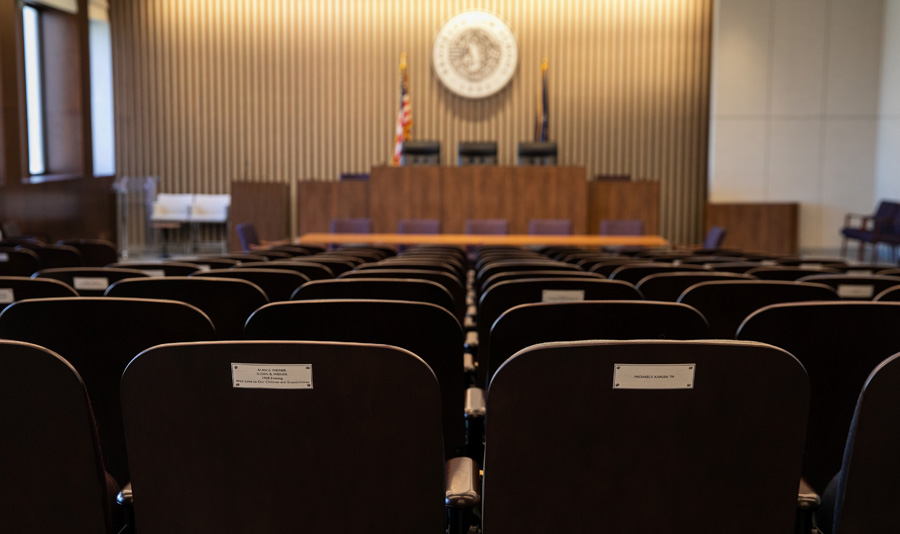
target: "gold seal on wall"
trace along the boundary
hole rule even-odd
[[[515,74],[518,57],[517,43],[514,35],[506,23],[494,14],[483,11],[466,11],[453,17],[442,26],[435,37],[432,54],[432,63],[436,76],[448,90],[460,97],[474,99],[489,97],[504,88]]]

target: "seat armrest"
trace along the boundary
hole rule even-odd
[[[815,510],[821,505],[821,498],[803,478],[800,481],[798,492],[798,509],[803,510]]]
[[[117,504],[124,506],[133,506],[133,499],[132,486],[130,482],[123,486],[117,496]]]
[[[452,508],[472,508],[480,502],[479,469],[475,461],[467,457],[459,457],[448,460],[445,464],[445,478],[446,482],[445,495],[446,505]]]
[[[465,407],[465,414],[466,418],[479,417],[484,417],[486,411],[484,391],[483,388],[471,387],[466,390]]]

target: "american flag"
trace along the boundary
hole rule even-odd
[[[395,140],[393,158],[393,165],[399,165],[401,160],[403,142],[411,138],[412,117],[410,96],[409,93],[409,83],[407,71],[407,65],[406,54],[402,54],[400,66],[400,107],[397,119],[395,136]]]
[[[549,102],[547,73],[548,63],[547,58],[544,58],[541,65],[541,94],[539,98],[535,123],[535,131],[534,140],[540,142],[545,142],[549,140],[549,113],[548,106]]]

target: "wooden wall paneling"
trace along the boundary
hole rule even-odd
[[[110,12],[114,43],[116,110],[116,158],[123,176],[160,176],[160,191],[170,193],[226,193],[230,180],[288,183],[300,176],[333,181],[342,172],[363,172],[390,159],[399,99],[397,67],[401,51],[408,53],[411,97],[414,111],[413,138],[441,140],[445,162],[453,162],[459,140],[496,140],[499,144],[500,165],[514,165],[517,143],[531,133],[539,93],[541,58],[548,57],[550,138],[558,142],[560,164],[586,166],[589,175],[625,173],[662,182],[660,231],[671,239],[684,242],[700,237],[706,178],[710,31],[713,0],[570,0],[504,0],[462,1],[351,0],[324,2],[285,0],[236,0],[213,2],[174,0],[114,0]],[[463,10],[476,7],[496,13],[508,22],[519,43],[519,70],[507,88],[484,100],[461,99],[448,92],[431,73],[431,41],[443,22]]]
[[[708,203],[705,211],[706,231],[713,226],[723,226],[727,232],[723,246],[750,251],[757,251],[777,254],[794,255],[798,253],[798,233],[799,203]]]
[[[584,233],[587,226],[587,190],[586,171],[584,167],[563,166],[559,167],[523,166],[516,167],[513,175],[514,203],[510,225],[510,233],[528,233],[529,219],[571,219],[574,233]]]
[[[235,230],[237,223],[250,222],[255,225],[260,239],[271,240],[283,239],[289,236],[288,228],[289,214],[289,189],[287,184],[277,183],[263,183],[235,181],[231,184],[231,204],[229,214],[228,250],[242,250]]]
[[[338,203],[336,182],[299,181],[297,189],[297,204],[298,230],[300,234],[311,232],[328,232],[330,219],[334,216],[334,206]]]
[[[605,219],[640,219],[644,221],[645,233],[654,235],[659,234],[659,222],[660,200],[659,183],[651,181],[630,182],[610,181],[595,181],[588,184],[589,207],[588,228],[588,233],[595,234],[599,232],[600,222]]]
[[[373,167],[371,172],[369,198],[369,215],[373,221],[373,231],[377,233],[390,233],[398,231],[398,220],[408,218],[435,218],[440,216],[442,207],[441,186],[442,166],[414,165],[399,167],[381,166]]]
[[[297,196],[297,211],[298,223],[297,227],[300,234],[312,232],[330,232],[330,221],[335,218],[369,218],[369,182],[360,180],[319,182],[315,181],[298,181]]]
[[[442,229],[444,233],[464,233],[466,220],[471,219],[510,218],[515,208],[513,173],[515,168],[507,166],[462,166],[442,168],[441,193],[441,209]]]

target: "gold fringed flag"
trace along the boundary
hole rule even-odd
[[[395,140],[392,165],[399,165],[401,160],[403,141],[410,140],[412,123],[411,106],[409,91],[409,82],[407,70],[407,62],[406,53],[401,54],[400,71],[400,105],[396,125]]]
[[[534,140],[540,142],[545,142],[549,140],[549,120],[548,105],[549,103],[547,69],[548,69],[548,58],[543,58],[541,65],[541,93],[539,97],[538,102],[535,124],[535,131]]]

